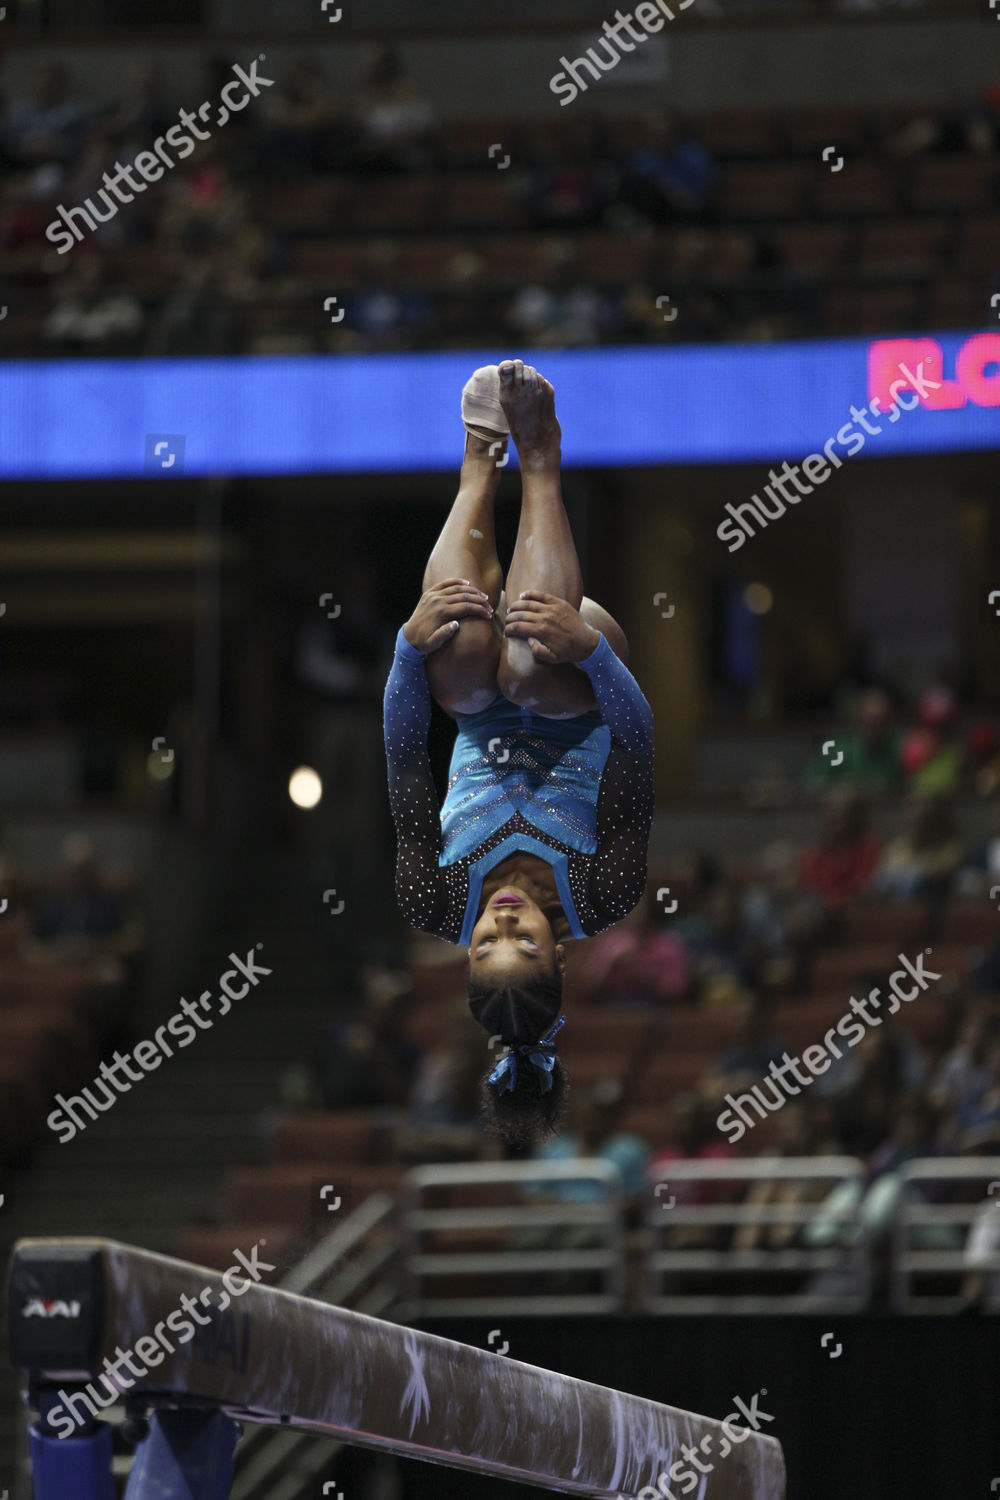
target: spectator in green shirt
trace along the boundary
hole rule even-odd
[[[854,724],[850,729],[829,735],[835,742],[828,755],[818,755],[805,773],[806,790],[817,791],[848,782],[875,794],[902,789],[904,779],[900,761],[901,734],[893,722],[893,708],[887,695],[881,688],[869,688],[860,694],[854,709]]]

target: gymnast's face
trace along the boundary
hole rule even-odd
[[[564,946],[556,942],[547,916],[525,890],[512,884],[500,889],[489,899],[472,932],[469,949],[470,971],[482,983],[497,987],[527,982],[558,967],[560,974],[565,972]]]

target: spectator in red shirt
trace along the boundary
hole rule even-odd
[[[725,1160],[733,1158],[738,1154],[719,1134],[714,1125],[715,1110],[706,1097],[692,1091],[675,1095],[671,1108],[673,1119],[670,1131],[671,1141],[657,1151],[648,1169],[649,1180],[654,1183],[670,1176],[664,1169],[672,1162]],[[699,1207],[733,1200],[733,1184],[729,1182],[697,1182],[677,1179],[668,1181],[658,1196],[662,1206]],[[674,1227],[670,1238],[671,1248],[687,1247],[691,1248],[712,1247],[721,1244],[719,1232],[713,1226],[687,1225]]]
[[[880,845],[868,827],[866,804],[855,789],[844,789],[833,794],[827,804],[818,841],[804,850],[800,862],[800,877],[802,884],[820,896],[829,913],[837,913],[866,889],[879,863]]]

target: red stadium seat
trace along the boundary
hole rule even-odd
[[[954,259],[955,270],[966,274],[995,275],[1000,269],[1000,215],[975,215],[966,219],[962,225]]]
[[[803,276],[830,278],[835,275],[844,262],[848,240],[848,232],[845,226],[839,225],[800,225],[776,228],[773,232],[773,242],[781,257],[783,268]]]
[[[581,237],[580,244],[579,266],[583,277],[600,283],[620,285],[644,277],[649,271],[654,242],[652,234],[631,231],[627,234],[589,234]]]
[[[347,291],[357,287],[363,279],[363,269],[368,253],[368,247],[362,242],[339,239],[306,239],[295,245],[291,255],[291,268],[294,275],[301,280]]]
[[[771,158],[778,149],[778,137],[774,115],[767,111],[753,110],[719,110],[697,119],[698,132],[705,146],[717,156],[723,158]]]
[[[381,233],[391,231],[412,231],[429,227],[434,223],[440,201],[440,181],[429,174],[399,177],[392,175],[355,179],[345,201],[345,214],[350,227],[358,232]]]
[[[326,177],[317,179],[309,179],[266,189],[260,195],[259,203],[255,204],[255,211],[264,223],[275,229],[300,233],[310,231],[330,233],[339,227],[344,203],[353,180],[345,177]]]
[[[946,155],[919,158],[912,164],[908,197],[915,212],[979,210],[996,204],[997,165],[990,157]]]
[[[781,133],[786,149],[798,153],[821,157],[823,149],[833,146],[838,154],[845,157],[845,171],[849,168],[850,159],[861,150],[863,138],[863,120],[857,109],[852,107],[813,107],[786,111],[781,120]]]
[[[338,1165],[342,1163],[372,1163],[384,1158],[384,1129],[377,1115],[370,1111],[335,1112],[305,1111],[285,1116],[278,1122],[272,1139],[270,1155],[275,1163],[317,1163]]]
[[[793,218],[803,212],[807,187],[811,177],[810,169],[805,164],[785,162],[772,164],[728,166],[721,171],[718,198],[720,211],[726,218],[739,219]]]
[[[863,275],[911,277],[926,277],[934,272],[940,264],[951,236],[951,229],[946,220],[923,220],[899,219],[869,226],[862,236],[859,257],[859,268]]]
[[[948,276],[935,282],[929,291],[927,305],[927,322],[929,327],[940,329],[980,328],[985,320],[989,301],[989,291],[979,279],[956,280]]]
[[[492,175],[476,174],[465,174],[447,179],[441,197],[439,222],[449,229],[470,230],[488,230],[516,228],[522,221],[521,204],[505,173]]]
[[[903,286],[872,289],[836,288],[825,297],[824,310],[825,331],[831,335],[892,333],[911,324],[916,318],[919,298],[916,288]]]
[[[444,162],[450,168],[478,169],[495,171],[504,154],[512,156],[514,170],[523,151],[520,140],[525,124],[514,116],[493,117],[476,116],[451,119],[444,123],[439,132],[439,144]],[[499,145],[504,149],[490,157],[490,147]]]
[[[811,176],[814,184],[813,199],[815,211],[824,218],[842,215],[886,215],[894,212],[898,207],[899,193],[897,169],[893,166],[863,160],[846,164],[838,172],[832,172],[828,166],[819,165]]]
[[[403,1176],[402,1166],[370,1166],[350,1163],[346,1171],[336,1165],[294,1165],[285,1163],[279,1166],[238,1168],[228,1174],[225,1195],[225,1218],[232,1223],[256,1222],[266,1218],[303,1228],[315,1219],[333,1225],[335,1211],[345,1214],[353,1211],[375,1191],[397,1191]],[[333,1190],[323,1199],[320,1192],[326,1185]],[[331,1209],[338,1196],[341,1200],[338,1210]]]

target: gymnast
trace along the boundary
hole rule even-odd
[[[568,1079],[554,1046],[562,1000],[566,940],[596,934],[628,915],[644,893],[653,802],[653,713],[626,664],[629,646],[617,621],[583,592],[580,567],[560,487],[560,437],[552,384],[518,359],[477,370],[462,392],[462,416],[467,436],[458,494],[426,566],[420,602],[399,632],[383,705],[390,800],[397,839],[396,896],[412,926],[468,948],[468,992],[471,1014],[509,1049],[482,1083],[485,1129],[512,1144],[524,1146],[554,1132],[564,1113]],[[494,539],[494,504],[508,435],[516,442],[523,481],[519,530],[505,582]],[[432,696],[458,724],[444,803],[439,809],[427,748]]]

